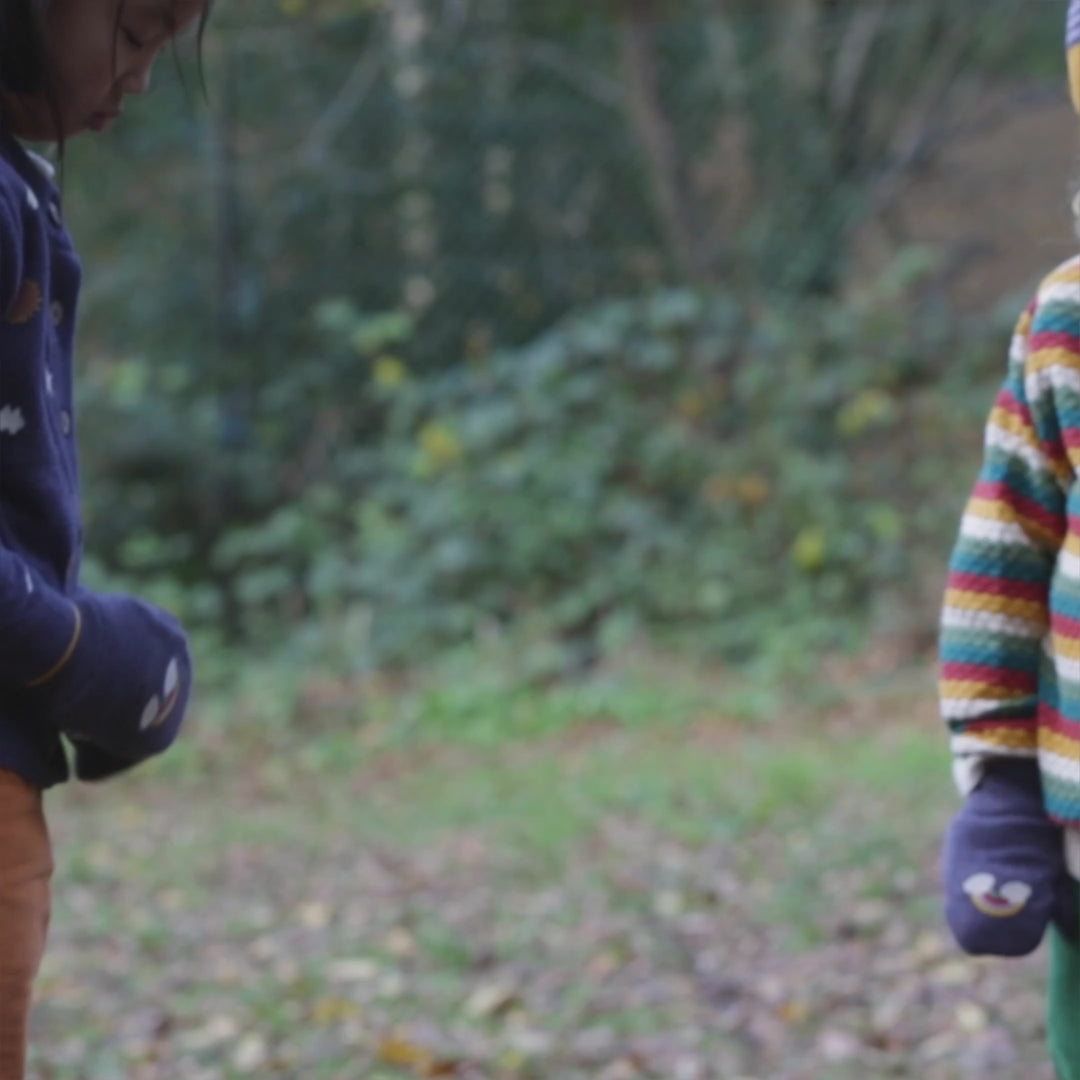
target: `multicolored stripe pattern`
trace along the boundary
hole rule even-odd
[[[952,750],[959,760],[997,754],[1039,757],[1048,813],[1063,824],[1080,825],[1080,484],[1076,480],[1080,462],[1080,256],[1050,274],[1019,321],[1011,344],[1008,372],[988,419],[982,468],[965,510],[950,564],[940,637],[941,712],[951,731]]]
[[[1070,0],[1067,14],[1066,37],[1067,58],[1071,93],[1074,106],[1080,113],[1080,0]]]

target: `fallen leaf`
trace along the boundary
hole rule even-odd
[[[186,1050],[197,1052],[208,1049],[234,1039],[239,1034],[239,1026],[235,1020],[225,1015],[219,1015],[213,1017],[199,1028],[183,1034],[180,1040]]]
[[[968,1034],[974,1034],[985,1030],[988,1025],[988,1015],[985,1008],[973,1002],[967,1001],[959,1003],[955,1012],[955,1021],[957,1028]]]
[[[382,1041],[377,1048],[376,1057],[380,1063],[391,1066],[407,1068],[420,1072],[432,1063],[433,1057],[427,1049],[403,1038],[391,1037]]]
[[[327,903],[320,901],[306,901],[297,906],[296,914],[299,921],[306,929],[323,929],[328,925],[332,917],[332,909]]]
[[[805,1002],[795,999],[789,999],[781,1004],[778,1010],[779,1017],[786,1023],[790,1025],[802,1025],[808,1018],[809,1010]]]
[[[859,1039],[849,1032],[836,1029],[827,1029],[820,1034],[817,1043],[817,1050],[821,1057],[831,1063],[838,1063],[849,1061],[858,1056],[861,1046]]]
[[[381,970],[376,962],[367,958],[347,958],[328,962],[326,969],[326,975],[330,980],[340,982],[368,982],[377,978]]]
[[[358,1018],[362,1014],[362,1010],[357,1003],[348,999],[339,997],[325,997],[317,1000],[312,1007],[311,1017],[313,1022],[318,1026],[326,1027],[335,1025]]]
[[[392,1036],[380,1043],[376,1053],[376,1058],[381,1064],[393,1067],[412,1070],[417,1077],[428,1078],[451,1076],[459,1071],[460,1062],[446,1058],[438,1058],[428,1049],[407,1039]]]
[[[406,928],[396,927],[388,932],[384,940],[384,945],[388,952],[397,957],[406,957],[416,954],[416,943],[414,937]]]
[[[471,1019],[478,1020],[489,1019],[505,1011],[516,1003],[518,995],[515,988],[507,984],[487,984],[479,987],[468,997],[463,1010]]]
[[[250,1033],[239,1042],[232,1056],[233,1067],[239,1072],[252,1072],[261,1067],[267,1059],[267,1049],[264,1039],[258,1034]]]

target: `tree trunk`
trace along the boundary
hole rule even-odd
[[[656,9],[653,0],[623,0],[618,6],[618,33],[629,123],[640,147],[660,221],[669,251],[684,279],[696,283],[709,282],[713,277],[710,261],[701,241],[700,218],[674,128],[662,102],[655,38]]]

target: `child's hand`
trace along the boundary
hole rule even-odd
[[[40,696],[42,710],[60,730],[71,737],[76,749],[76,773],[83,779],[101,779],[165,750],[173,742],[180,728],[191,687],[192,667],[184,631],[173,615],[131,596],[80,591],[74,597],[82,622],[70,657],[54,676],[31,693]]]
[[[1080,893],[1065,867],[1063,830],[1046,816],[1038,767],[1034,760],[1005,758],[988,761],[985,774],[948,827],[942,859],[946,920],[959,945],[968,953],[979,955],[1021,956],[1036,950],[1052,920],[1068,938],[1076,940],[1080,926]]]

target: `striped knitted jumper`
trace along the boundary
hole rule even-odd
[[[1080,415],[1080,260],[1077,256],[1047,276],[1017,325],[1010,351],[1007,377],[993,406],[986,429],[984,462],[963,516],[958,539],[951,558],[941,630],[941,709],[950,730],[957,780],[963,789],[988,755],[1038,756],[1048,814],[1063,825],[1080,826]]]

